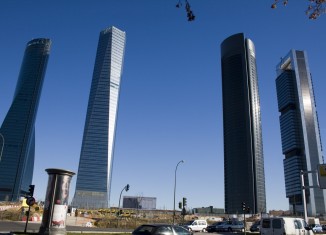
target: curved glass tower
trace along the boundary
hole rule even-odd
[[[35,143],[35,123],[43,82],[45,75],[51,44],[49,39],[39,38],[41,39],[35,39],[27,43],[18,81],[15,92],[13,101],[1,127],[0,133],[2,134],[5,143],[0,161],[0,200],[11,201],[15,201],[26,194],[32,181],[34,163]]]
[[[224,154],[225,208],[227,214],[239,213],[243,213],[242,208],[243,201],[249,209],[250,213],[260,213],[266,211],[265,181],[261,122],[260,105],[258,90],[258,82],[256,66],[255,50],[253,42],[249,39],[245,38],[243,34],[239,33],[231,36],[222,42],[221,48],[222,81],[223,103]]]
[[[280,114],[280,124],[282,144],[282,151],[285,157],[283,161],[285,180],[286,196],[289,200],[289,204],[295,214],[303,214],[303,204],[300,171],[316,171],[318,164],[323,164],[322,146],[320,138],[320,134],[312,82],[308,62],[306,51],[295,50],[291,50],[277,65],[276,69],[277,73],[276,83],[278,103],[278,107]],[[326,194],[325,190],[317,188],[318,182],[316,174],[305,174],[305,186],[315,186],[306,190],[307,208],[308,216],[326,215]]]
[[[114,141],[118,103],[121,75],[122,73],[126,33],[114,27],[111,27],[101,31],[97,51],[87,112],[77,177],[76,188],[75,194],[71,205],[78,208],[90,209],[105,208],[109,207],[109,200],[112,169]]]

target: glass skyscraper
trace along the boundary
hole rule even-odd
[[[251,213],[258,213],[266,211],[265,181],[261,120],[256,63],[255,48],[253,42],[249,39],[245,38],[243,33],[239,33],[231,36],[224,40],[221,45],[222,86],[223,101],[224,161],[225,208],[227,214],[243,213],[242,205],[243,201]]]
[[[5,118],[0,130],[5,143],[0,161],[0,201],[15,201],[26,194],[32,181],[34,163],[35,145],[35,123],[43,82],[45,75],[51,44],[49,39],[39,38],[41,39],[35,39],[27,43],[23,60],[12,104]]]
[[[71,205],[78,208],[92,209],[101,208],[107,208],[109,205],[110,190],[112,171],[114,142],[119,94],[125,46],[126,34],[114,26],[101,31],[97,51],[87,111],[80,157],[75,194]]]
[[[276,82],[278,105],[278,109],[280,113],[280,124],[282,144],[282,151],[285,157],[283,161],[284,167],[286,196],[289,200],[290,208],[296,213],[303,214],[303,206],[300,171],[316,171],[318,164],[323,164],[322,149],[319,130],[319,126],[316,111],[313,88],[306,52],[297,50],[291,50],[276,66],[277,75]],[[325,215],[325,191],[318,188],[306,189],[307,209],[308,216]],[[305,182],[305,186],[317,186],[317,178],[316,174],[306,174],[304,178]]]

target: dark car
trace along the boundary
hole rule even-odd
[[[323,231],[326,231],[326,225],[325,224],[323,225],[322,226]]]
[[[135,229],[132,233],[132,235],[190,235],[193,234],[183,227],[177,225],[163,224],[144,224]]]
[[[217,223],[213,223],[212,225],[207,226],[206,231],[209,232],[218,232],[218,231],[217,227],[222,224],[226,222],[215,222]]]
[[[260,230],[260,221],[256,221],[258,222],[253,223],[250,228],[250,231],[253,232],[259,232]]]

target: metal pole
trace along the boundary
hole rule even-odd
[[[122,190],[120,194],[119,200],[118,211],[118,216],[120,216],[120,204],[122,192],[125,190],[126,186],[122,189]]]
[[[28,222],[29,221],[30,207],[30,205],[27,212],[26,224],[25,222],[24,234],[25,233],[26,234]]]
[[[118,211],[118,220],[117,227],[119,227],[120,212],[120,204],[122,192],[125,190],[128,191],[129,189],[129,184],[127,184],[122,190],[120,194],[119,200]]]
[[[176,174],[178,166],[180,163],[184,163],[184,160],[182,160],[178,162],[175,169],[175,174],[174,189],[174,196],[173,211],[173,225],[175,222],[175,202],[176,188]]]
[[[307,223],[308,222],[307,219],[307,214],[306,201],[305,192],[304,177],[304,172],[302,169],[300,173],[301,175],[301,179],[302,195],[303,202],[304,212],[304,219]]]
[[[245,217],[246,212],[244,210],[244,235],[246,235],[246,215]]]

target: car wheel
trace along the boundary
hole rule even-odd
[[[206,229],[204,228],[203,227],[202,232],[206,232]]]

